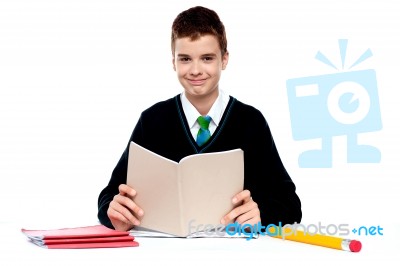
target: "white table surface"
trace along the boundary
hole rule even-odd
[[[22,224],[15,222],[0,222],[0,266],[17,265],[66,265],[70,266],[85,265],[226,265],[356,265],[363,265],[368,262],[374,265],[399,265],[400,258],[395,236],[398,231],[396,226],[385,229],[387,234],[383,236],[370,236],[359,239],[363,245],[361,252],[354,253],[273,238],[265,236],[247,241],[243,239],[204,238],[198,239],[152,238],[136,238],[140,245],[139,247],[90,249],[64,249],[52,250],[39,247],[29,242],[21,232]],[[29,228],[25,229],[56,229],[54,228]],[[396,233],[391,236],[390,232]]]

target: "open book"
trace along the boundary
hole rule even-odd
[[[239,149],[221,152],[198,154],[187,156],[177,163],[150,151],[131,141],[130,145],[128,165],[127,184],[135,189],[137,193],[134,200],[145,212],[140,227],[181,237],[186,237],[205,228],[216,227],[220,224],[221,218],[236,206],[232,203],[233,196],[243,190],[244,172],[243,151]]]

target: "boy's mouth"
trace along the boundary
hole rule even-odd
[[[203,85],[206,81],[206,79],[188,79],[188,82],[192,85],[196,86]]]

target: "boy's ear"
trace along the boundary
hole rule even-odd
[[[229,52],[227,51],[222,57],[222,70],[225,70],[229,60]]]
[[[176,71],[175,59],[174,55],[172,58],[172,62],[174,71]]]

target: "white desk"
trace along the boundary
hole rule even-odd
[[[50,250],[39,247],[29,242],[25,236],[20,232],[21,227],[15,223],[0,223],[0,233],[1,237],[0,250],[0,266],[17,265],[28,265],[55,266],[64,265],[68,266],[89,265],[200,265],[281,265],[363,265],[368,262],[374,265],[399,265],[400,259],[398,247],[390,235],[379,238],[358,238],[363,242],[363,247],[360,253],[353,253],[305,244],[266,237],[262,237],[248,241],[244,239],[218,239],[214,238],[188,239],[136,238],[141,246],[126,248]],[[388,235],[391,229],[386,229]]]

